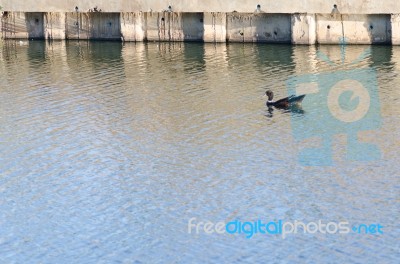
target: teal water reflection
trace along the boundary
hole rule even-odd
[[[298,163],[298,153],[306,146],[318,144],[318,139],[312,138],[298,142],[294,140],[289,113],[276,109],[270,114],[262,96],[267,88],[273,89],[277,98],[286,96],[286,81],[293,75],[327,72],[338,69],[317,58],[317,50],[322,51],[335,62],[341,62],[340,46],[313,46],[176,43],[60,42],[25,42],[6,41],[1,43],[0,75],[0,259],[2,263],[16,262],[69,263],[124,262],[128,263],[203,262],[231,263],[240,262],[285,262],[334,263],[361,262],[392,263],[399,258],[398,247],[399,226],[396,221],[399,210],[398,164],[400,96],[399,84],[400,47],[371,46],[371,54],[360,62],[357,67],[376,67],[382,120],[381,129],[359,133],[362,140],[376,144],[382,152],[382,159],[371,162],[352,162],[345,159],[346,135],[338,134],[332,140],[334,166],[306,167]],[[255,235],[250,240],[241,235],[188,234],[188,220],[193,217],[201,221],[258,220],[341,221],[346,220],[350,223],[379,223],[384,226],[384,235],[341,234],[298,234],[287,237]],[[350,62],[359,56],[367,46],[348,46],[343,69],[350,69]],[[318,106],[304,101],[301,117],[318,110]]]

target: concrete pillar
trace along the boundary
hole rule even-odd
[[[391,17],[391,32],[392,36],[391,41],[392,39],[392,45],[400,45],[400,14],[392,14]]]
[[[315,44],[316,40],[316,27],[315,14],[307,14],[303,13],[303,14],[296,13],[291,15],[292,37],[292,43],[295,44],[306,44],[310,45]]]
[[[61,40],[65,39],[66,35],[66,27],[65,20],[66,22],[66,17],[65,13],[57,12],[58,13],[49,12],[44,14],[44,33],[45,39],[57,40]]]
[[[203,38],[204,42],[226,42],[226,13],[205,12],[207,13],[204,13],[204,34]]]
[[[142,12],[124,12],[120,14],[121,30],[121,34],[123,42],[124,41],[143,41],[145,38],[145,32],[144,28],[145,24],[144,15]]]

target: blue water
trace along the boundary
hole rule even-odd
[[[59,42],[25,42],[3,41],[1,45],[0,72],[0,263],[336,263],[397,263],[399,258],[399,196],[400,76],[400,47],[380,46],[350,46],[346,48],[346,61],[341,61],[341,49],[337,46],[313,46],[173,43]],[[277,99],[287,95],[286,81],[294,76],[352,70],[372,67],[376,72],[379,97],[379,122],[368,131],[359,131],[361,140],[376,145],[379,150],[379,158],[371,161],[354,161],[346,159],[347,141],[345,131],[331,136],[332,164],[328,166],[306,166],[298,159],[304,148],[316,145],[328,135],[320,130],[314,131],[317,137],[298,140],[298,133],[310,130],[310,116],[320,113],[324,103],[306,96],[301,113],[275,109],[269,112],[262,96],[266,89],[272,89]],[[265,221],[348,222],[350,227],[362,224],[379,224],[383,226],[383,234],[369,234],[353,232],[346,234],[289,234],[283,239],[281,235],[257,234],[248,239],[245,234],[207,234],[194,228],[188,233],[188,220],[196,218],[194,222]],[[323,52],[336,64],[332,65],[319,58],[317,51]],[[368,47],[371,51],[356,64],[350,64]]]

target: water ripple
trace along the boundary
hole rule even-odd
[[[334,67],[318,58],[317,51],[325,52],[337,65],[341,63],[340,46],[311,46],[180,43],[52,42],[31,41],[29,45],[19,46],[13,41],[4,41],[1,46],[0,81],[0,258],[2,262],[85,263],[106,262],[148,263],[171,262],[329,262],[359,262],[366,259],[372,262],[392,262],[399,257],[394,246],[398,234],[395,216],[398,210],[397,162],[400,130],[398,125],[400,95],[396,88],[400,83],[398,73],[400,50],[396,47],[374,46],[368,55],[359,62],[358,67],[374,67],[378,76],[382,121],[381,129],[361,134],[362,138],[374,142],[382,149],[383,160],[364,165],[343,159],[346,148],[344,135],[337,135],[333,144],[335,167],[305,167],[298,164],[298,152],[307,145],[319,143],[314,138],[297,143],[292,132],[291,119],[305,120],[307,113],[318,113],[320,105],[316,102],[303,105],[305,113],[294,114],[278,109],[268,113],[263,96],[265,89],[273,89],[277,97],[287,96],[286,81],[290,76],[354,68],[352,62],[367,46],[349,46],[344,63]],[[285,240],[277,236],[247,238],[243,236],[187,234],[187,220],[193,217],[199,221],[266,220],[338,221],[383,223],[388,233],[383,236],[330,236],[297,234]]]

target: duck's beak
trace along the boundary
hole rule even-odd
[[[267,95],[265,94],[261,97],[267,97]]]

